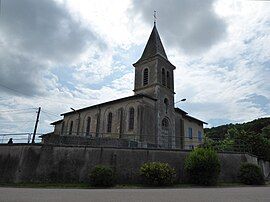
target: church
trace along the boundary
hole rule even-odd
[[[203,121],[193,117],[179,108],[175,108],[174,93],[174,73],[175,67],[168,59],[155,24],[154,25],[152,31],[141,57],[137,62],[133,64],[135,70],[134,95],[76,110],[74,110],[61,114],[64,119],[51,123],[54,127],[54,132],[49,135],[53,137],[70,136],[78,136],[90,139],[122,139],[129,140],[136,143],[137,147],[146,148],[185,149],[192,149],[203,142],[203,124],[208,124]]]

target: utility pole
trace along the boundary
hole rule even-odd
[[[37,115],[35,125],[34,131],[32,139],[32,144],[35,143],[35,137],[36,133],[39,120],[40,112],[41,111],[41,107],[39,107],[37,113]]]

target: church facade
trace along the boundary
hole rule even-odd
[[[202,143],[203,131],[203,124],[207,124],[196,118],[189,116],[187,112],[175,107],[174,93],[174,73],[175,67],[168,59],[157,30],[156,25],[154,25],[153,29],[140,59],[133,65],[135,69],[134,95],[72,111],[61,114],[63,119],[52,123],[54,126],[54,132],[50,135],[55,136],[81,136],[91,138],[111,138],[131,140],[138,143],[140,147],[170,148],[190,149]]]

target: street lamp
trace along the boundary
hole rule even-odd
[[[186,98],[184,98],[174,103],[174,104],[178,104],[177,103],[186,101]]]
[[[70,108],[71,110],[78,113],[78,120],[77,133],[77,137],[79,134],[80,120],[80,112],[79,111],[74,109],[75,108]]]

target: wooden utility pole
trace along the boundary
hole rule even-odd
[[[41,107],[39,107],[37,113],[37,115],[35,125],[34,131],[32,139],[32,144],[35,143],[35,137],[36,133],[39,120],[40,112],[41,111]]]

